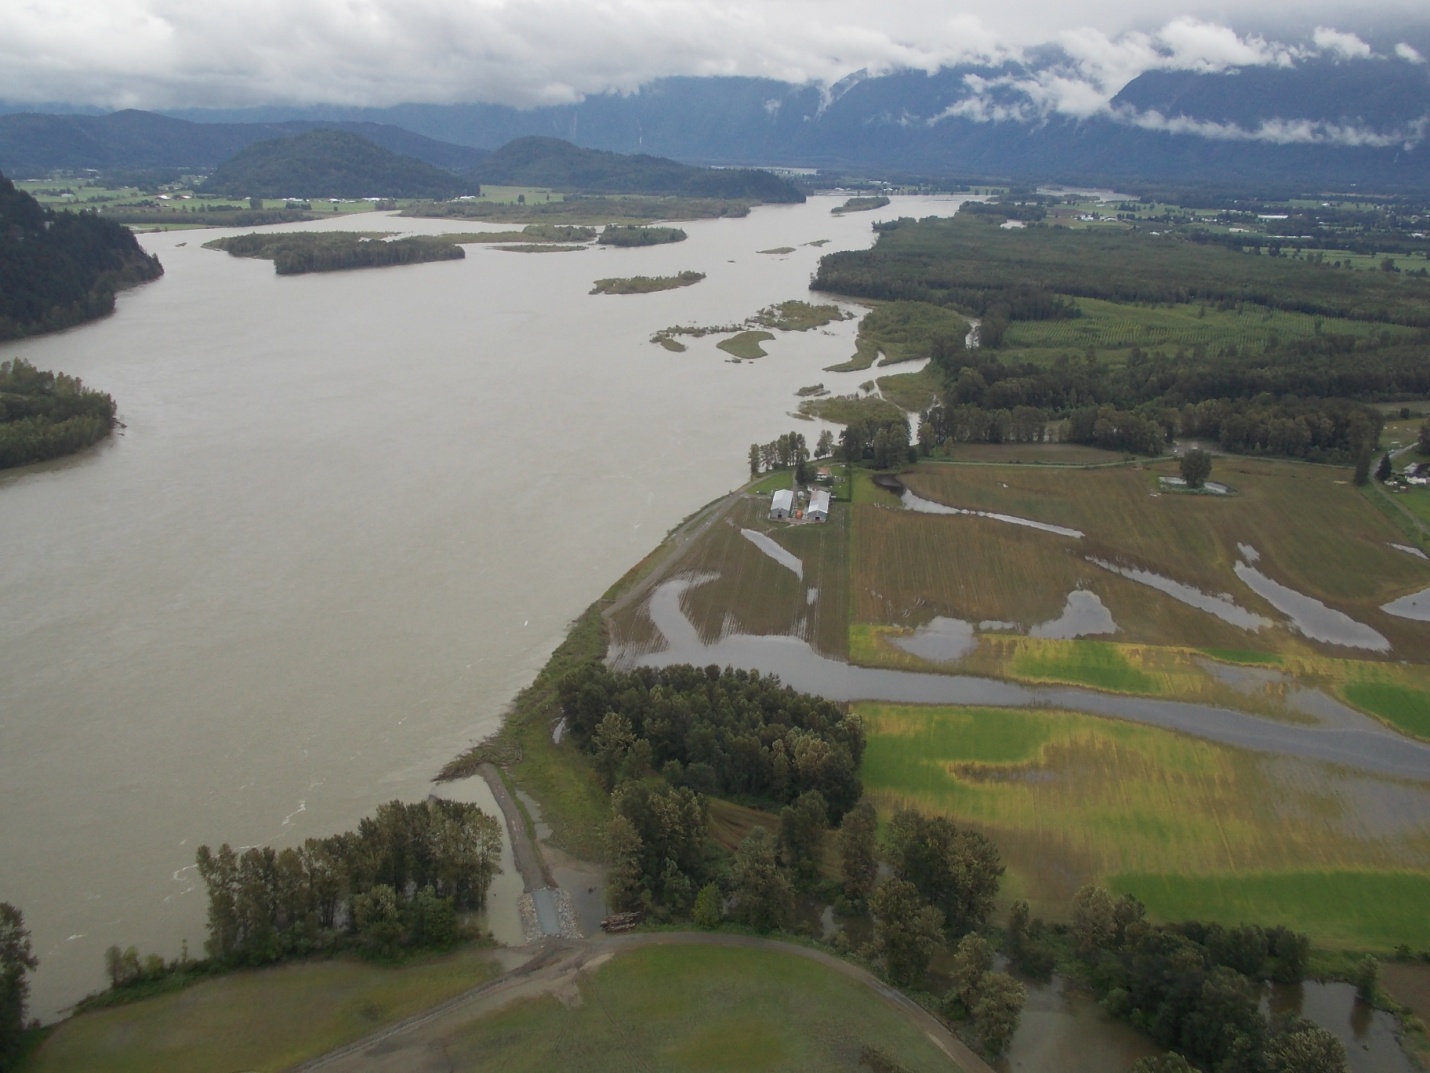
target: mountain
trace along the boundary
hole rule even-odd
[[[340,129],[356,134],[381,147],[451,171],[469,170],[486,155],[485,150],[442,142],[396,126],[366,121],[329,121],[307,120],[254,123],[200,123],[144,111],[128,110],[101,115],[20,113],[0,115],[0,169],[11,175],[40,176],[56,170],[102,170],[177,169],[205,172],[255,142],[286,137],[316,129]]]
[[[700,168],[645,154],[624,155],[609,151],[580,148],[567,141],[546,137],[527,137],[513,140],[491,154],[473,172],[485,183],[547,187],[557,190],[576,190],[599,193],[650,194],[755,200],[770,203],[803,202],[804,196],[789,182],[765,170]]]
[[[143,252],[132,232],[121,225],[91,213],[54,212],[43,207],[0,174],[0,341],[68,327],[112,312],[117,288],[158,277],[163,271],[157,259]]]
[[[578,103],[525,110],[487,104],[403,105],[384,109],[320,108],[183,114],[233,120],[284,115],[315,121],[375,121],[392,124],[451,142],[493,148],[524,136],[559,138],[583,147],[627,153],[652,153],[688,162],[754,165],[792,165],[963,176],[1079,181],[1245,181],[1397,188],[1430,186],[1430,65],[1386,56],[1357,59],[1307,58],[1281,65],[1192,72],[1149,71],[1132,80],[1103,107],[1081,118],[1047,107],[1047,96],[1076,70],[1068,55],[1046,48],[1022,62],[852,77],[829,89],[747,77],[669,78],[652,82],[633,95],[595,95]]]
[[[470,192],[475,184],[427,163],[389,151],[347,131],[317,129],[290,137],[254,143],[217,167],[199,188],[199,192],[231,196],[270,197],[299,196],[359,198],[369,196],[431,198],[443,199]]]

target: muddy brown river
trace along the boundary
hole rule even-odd
[[[903,198],[877,213],[830,216],[836,197],[755,210],[748,218],[684,223],[689,240],[672,246],[523,256],[473,245],[464,261],[279,279],[270,265],[200,248],[216,231],[144,236],[167,270],[163,279],[122,295],[115,316],[69,332],[3,346],[0,354],[67,371],[114,395],[126,429],[90,453],[0,476],[0,786],[0,897],[22,907],[40,960],[31,1008],[46,1019],[102,982],[102,952],[112,942],[175,957],[182,939],[201,949],[205,904],[191,867],[198,844],[285,845],[347,828],[384,799],[423,797],[442,762],[495,728],[504,706],[544,661],[570,621],[687,514],[745,479],[747,446],[788,430],[799,387],[821,381],[838,394],[868,376],[821,371],[852,353],[855,321],[778,337],[762,360],[731,364],[709,336],[676,355],[648,342],[667,325],[736,323],[772,302],[802,297],[822,252],[869,245],[875,218],[954,212],[956,201]],[[704,271],[700,285],[648,295],[589,296],[595,278]],[[371,216],[304,227],[441,232],[478,226]]]

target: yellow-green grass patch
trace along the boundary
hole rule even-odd
[[[626,1073],[633,1067],[671,1071],[810,1071],[859,1070],[863,1047],[873,1045],[910,1071],[950,1070],[949,1059],[903,1015],[879,1001],[864,984],[793,953],[676,944],[626,952],[580,979],[581,1002],[565,1003],[549,997],[518,1003],[488,1016],[446,1041],[445,1054],[453,1070],[516,1073],[567,1069],[593,1073]]]
[[[1400,730],[1422,739],[1430,739],[1430,691],[1392,682],[1378,681],[1354,681],[1342,686],[1342,694],[1351,704],[1384,720]]]
[[[1231,875],[1151,875],[1131,873],[1110,876],[1107,885],[1117,893],[1132,893],[1142,900],[1154,916],[1167,921],[1192,919],[1214,921],[1230,925],[1242,923],[1285,924],[1310,933],[1320,945],[1388,951],[1403,943],[1419,950],[1430,946],[1430,875],[1420,872],[1344,870],[1287,871]]]
[[[393,968],[346,960],[309,962],[224,976],[137,1003],[78,1015],[60,1025],[26,1067],[34,1073],[105,1070],[109,1073],[190,1073],[195,1070],[279,1071],[363,1036],[485,982],[499,973],[497,964],[486,951],[464,951]]]
[[[1375,785],[1422,808],[1425,788],[1347,775],[1317,764],[1278,760],[1161,729],[1076,713],[1013,709],[928,707],[865,703],[856,706],[870,737],[860,772],[868,795],[885,815],[902,806],[947,816],[983,831],[997,843],[1009,870],[1006,892],[1027,898],[1046,916],[1064,916],[1070,896],[1081,884],[1133,873],[1151,876],[1229,875],[1314,868],[1330,872],[1423,869],[1430,861],[1430,842],[1421,826],[1398,827],[1375,809]],[[1313,904],[1306,912],[1307,927],[1318,920]]]

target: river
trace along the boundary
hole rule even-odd
[[[22,907],[42,966],[33,978],[32,1012],[47,1019],[102,982],[102,953],[112,943],[175,957],[183,940],[201,950],[205,904],[191,864],[198,844],[283,845],[348,828],[384,799],[423,797],[442,762],[493,730],[507,701],[534,675],[572,620],[685,515],[744,480],[747,447],[791,428],[796,388],[821,381],[838,394],[870,375],[821,371],[853,353],[854,320],[777,339],[762,360],[730,364],[708,336],[675,355],[647,341],[663,326],[738,322],[771,302],[802,297],[822,252],[868,246],[873,219],[953,213],[950,199],[898,198],[881,212],[830,216],[839,198],[813,198],[807,205],[758,208],[746,219],[687,222],[688,242],[634,250],[519,255],[473,245],[464,261],[279,279],[270,265],[200,248],[220,230],[143,235],[167,270],[161,280],[122,294],[114,317],[60,334],[6,345],[2,355],[69,372],[114,395],[125,430],[84,455],[0,475],[0,784],[0,898]],[[688,270],[707,274],[696,286],[648,295],[589,296],[594,278]],[[473,224],[369,216],[302,225],[303,229],[478,230]]]

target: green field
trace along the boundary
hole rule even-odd
[[[1216,921],[1229,925],[1247,922],[1288,923],[1311,934],[1321,943],[1349,948],[1371,948],[1386,951],[1404,943],[1415,950],[1430,949],[1430,916],[1423,907],[1430,904],[1430,874],[1392,871],[1291,871],[1280,873],[1227,876],[1151,876],[1131,873],[1109,877],[1107,886],[1116,892],[1136,894],[1160,919],[1171,921],[1189,919]]]
[[[862,1048],[873,1045],[910,1071],[953,1069],[947,1057],[902,1015],[888,1008],[860,983],[801,957],[774,952],[684,945],[643,949],[625,953],[583,976],[579,998],[546,997],[515,1003],[445,1041],[445,1056],[451,1070],[514,1073],[557,1070],[623,1073],[635,1068],[669,1071],[810,1071],[859,1070]]]
[[[1083,315],[1073,320],[1014,321],[1005,338],[1007,347],[1082,351],[1088,348],[1122,350],[1137,346],[1147,351],[1202,347],[1214,352],[1226,347],[1261,349],[1273,340],[1285,341],[1319,335],[1348,335],[1360,339],[1379,338],[1384,330],[1393,338],[1414,338],[1414,329],[1372,322],[1311,315],[1251,305],[1225,310],[1194,304],[1164,305],[1136,305],[1085,298],[1076,300]]]
[[[1429,791],[1423,786],[1348,776],[1329,766],[1277,760],[1155,728],[1065,712],[861,704],[857,708],[870,734],[862,772],[867,792],[883,813],[904,806],[950,816],[983,830],[998,844],[1009,870],[1004,893],[1029,899],[1040,912],[1061,918],[1072,892],[1084,882],[1116,883],[1142,897],[1162,920],[1198,918],[1292,923],[1325,943],[1383,948],[1430,939],[1430,922],[1422,914],[1430,884],[1430,838],[1395,822],[1399,809],[1424,808]],[[1323,890],[1409,869],[1407,877],[1368,881],[1357,901],[1380,900],[1379,907],[1338,914]],[[1208,891],[1223,891],[1202,910],[1199,897]],[[1256,893],[1263,888],[1276,894],[1259,908]]]
[[[279,1071],[361,1037],[485,982],[501,972],[497,962],[486,951],[467,951],[393,968],[346,960],[299,963],[266,970],[234,973],[138,1003],[79,1015],[62,1023],[25,1068],[31,1073],[192,1073],[197,1070]]]

